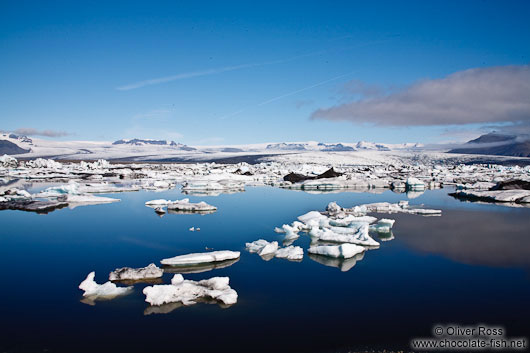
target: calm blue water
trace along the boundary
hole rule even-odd
[[[370,251],[348,272],[320,264],[306,255],[301,263],[278,259],[265,262],[257,255],[244,252],[245,242],[258,239],[281,240],[282,236],[273,232],[274,227],[294,221],[296,217],[310,210],[324,210],[329,201],[335,201],[346,207],[369,202],[406,200],[406,195],[387,192],[382,194],[350,193],[314,195],[301,192],[269,188],[247,188],[247,192],[213,197],[190,197],[191,201],[203,200],[218,207],[217,213],[206,215],[166,215],[161,218],[143,203],[154,198],[179,199],[184,197],[178,189],[162,193],[140,192],[109,195],[123,200],[118,203],[58,210],[46,215],[14,211],[0,211],[0,352],[148,352],[169,351],[266,352],[343,352],[368,349],[409,349],[410,338],[429,336],[434,323],[486,324],[506,326],[508,336],[529,336],[530,296],[530,210],[459,202],[446,195],[451,190],[430,191],[409,202],[444,209],[442,218],[395,214],[394,240],[381,243],[381,249]],[[230,267],[184,276],[196,280],[217,276],[229,276],[231,285],[239,294],[238,304],[226,309],[203,303],[178,309],[168,314],[143,315],[147,306],[142,290],[145,284],[135,285],[134,294],[91,306],[80,302],[83,293],[76,286],[94,269],[98,283],[106,282],[110,271],[123,266],[139,267],[180,254],[205,251],[205,247],[242,251],[241,260]],[[309,239],[303,236],[293,244],[308,249]],[[202,228],[200,232],[188,232],[191,226]],[[168,284],[172,275],[166,273],[163,280]]]

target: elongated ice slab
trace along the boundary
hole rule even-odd
[[[177,265],[189,265],[207,263],[217,262],[229,260],[236,259],[240,257],[240,252],[234,251],[222,250],[224,251],[217,251],[201,253],[194,253],[183,255],[176,256],[174,257],[161,260],[161,263],[164,265],[179,266]]]
[[[145,205],[152,208],[156,208],[167,207],[168,210],[176,211],[193,212],[207,212],[216,211],[217,207],[210,205],[203,201],[196,203],[191,203],[187,197],[185,199],[173,201],[160,199],[158,200],[152,200],[145,203]]]

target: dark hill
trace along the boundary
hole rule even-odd
[[[3,154],[11,155],[22,154],[30,152],[30,150],[27,150],[20,147],[14,143],[11,142],[6,140],[0,140],[0,155],[5,155]]]

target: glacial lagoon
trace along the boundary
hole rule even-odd
[[[142,191],[103,195],[121,198],[120,202],[59,210],[46,214],[7,210],[0,212],[0,302],[0,352],[138,352],[161,351],[198,352],[206,351],[227,352],[337,352],[410,349],[409,342],[413,337],[429,337],[434,323],[476,324],[481,323],[505,327],[509,337],[530,336],[528,327],[530,288],[530,208],[516,208],[499,205],[462,202],[447,195],[453,188],[429,190],[413,199],[387,190],[379,194],[348,192],[315,194],[269,187],[247,187],[245,192],[215,196],[186,196],[177,188],[162,192]],[[293,243],[304,248],[304,258],[300,263],[276,258],[267,261],[245,250],[245,243],[260,239],[282,241],[283,235],[274,232],[274,228],[291,222],[309,210],[323,211],[331,200],[345,207],[374,202],[397,202],[401,200],[443,210],[439,218],[405,214],[375,215],[396,220],[391,238],[383,239],[374,236],[381,246],[347,262],[308,255],[309,237],[303,235]],[[229,307],[203,302],[190,306],[168,305],[158,308],[149,307],[142,290],[148,283],[136,283],[132,294],[107,301],[86,302],[77,286],[90,272],[95,270],[97,283],[106,282],[110,271],[123,266],[142,267],[179,254],[203,252],[208,249],[241,251],[241,259],[225,266],[214,266],[182,275],[185,279],[200,280],[218,276],[230,276],[230,286],[238,292],[237,303]],[[191,202],[204,201],[219,208],[212,214],[165,214],[162,218],[143,203],[155,199],[175,200],[189,197]],[[165,273],[161,281],[169,284],[174,273]],[[200,231],[189,232],[190,227],[199,227]]]

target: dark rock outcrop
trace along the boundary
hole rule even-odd
[[[326,178],[332,178],[337,177],[343,175],[342,173],[337,172],[332,168],[330,168],[330,169],[323,173],[317,176],[308,176],[291,172],[285,176],[283,178],[284,181],[288,181],[292,183],[295,183],[307,180],[321,179]]]
[[[0,210],[19,210],[44,214],[48,213],[57,209],[63,208],[69,205],[67,202],[57,201],[48,201],[26,200],[21,200],[17,201],[0,202]]]

